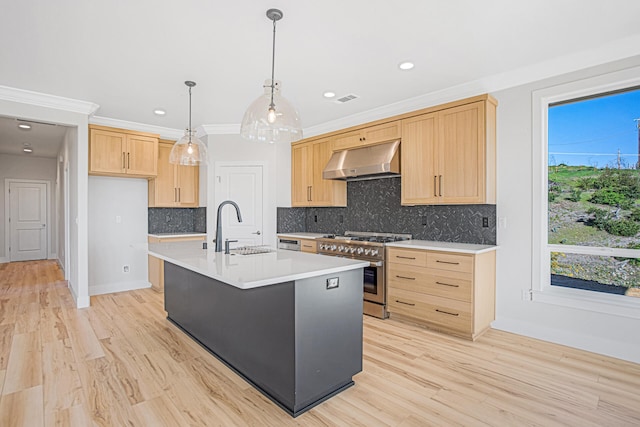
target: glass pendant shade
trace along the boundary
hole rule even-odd
[[[187,129],[184,136],[174,144],[170,153],[169,162],[175,164],[186,166],[196,166],[200,164],[206,164],[208,158],[206,145],[196,137],[195,132]]]
[[[264,90],[264,94],[257,98],[249,107],[246,111],[242,120],[240,133],[242,137],[249,140],[268,143],[283,142],[289,143],[302,139],[302,130],[300,124],[300,119],[298,113],[289,101],[280,95],[280,82],[276,80],[273,91],[273,105],[271,101],[271,79],[265,80]]]

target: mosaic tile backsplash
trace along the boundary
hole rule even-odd
[[[365,231],[403,233],[413,234],[413,239],[482,244],[496,244],[496,205],[456,205],[400,206],[401,194],[400,177],[363,181],[347,182],[347,194],[348,206],[340,208],[277,208],[277,232],[309,232],[342,234],[346,231]],[[483,227],[483,218],[487,218],[488,227]]]
[[[198,208],[148,208],[148,234],[177,233],[206,233],[206,207],[200,207]]]

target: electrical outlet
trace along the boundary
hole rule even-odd
[[[123,267],[123,271],[124,273],[128,273],[130,269],[128,265],[124,265]]]
[[[427,217],[425,216],[421,216],[421,225],[426,226],[427,224]]]
[[[314,222],[316,222],[317,224],[318,220],[318,216],[316,215],[314,215]]]
[[[343,215],[339,215],[339,223],[343,223],[344,221],[344,217]]]
[[[115,218],[115,222],[118,224],[120,224],[122,221],[122,219],[120,215],[117,215]]]
[[[498,220],[498,224],[500,228],[507,228],[507,218],[505,217],[499,217]]]
[[[488,217],[482,217],[482,227],[485,228],[489,227],[489,221]]]

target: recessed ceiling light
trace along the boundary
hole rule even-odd
[[[33,127],[31,125],[24,123],[19,123],[17,127],[23,130],[29,130]]]
[[[414,69],[414,63],[407,61],[403,62],[402,62],[397,66],[402,70],[411,70],[413,67]]]
[[[23,152],[28,153],[32,153],[33,151],[33,149],[28,147],[24,147],[23,150]]]
[[[324,91],[323,96],[326,98],[332,98],[336,96],[337,95],[333,92],[329,91],[325,92]]]
[[[164,116],[166,113],[166,111],[162,109],[156,109],[152,112],[156,115],[160,116]]]

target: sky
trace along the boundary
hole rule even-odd
[[[638,160],[638,124],[634,119],[640,119],[640,88],[632,91],[549,107],[548,122],[549,165],[554,166],[563,163],[569,165],[584,165],[598,167],[617,167],[617,154],[620,149],[622,167],[636,164]]]

